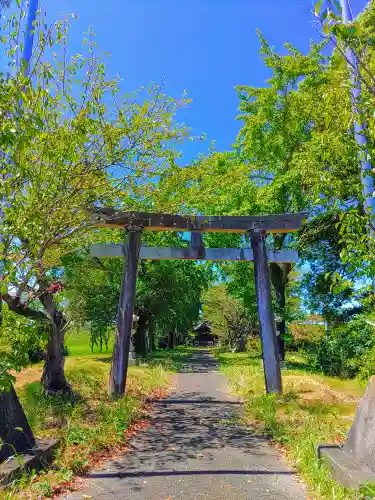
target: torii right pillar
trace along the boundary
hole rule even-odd
[[[270,285],[265,232],[260,230],[250,230],[249,234],[253,251],[254,261],[254,270],[258,312],[261,339],[266,391],[268,393],[282,393],[282,384],[280,364],[280,359],[278,351],[275,324],[272,306],[272,301]]]

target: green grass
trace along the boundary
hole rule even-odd
[[[197,349],[190,347],[179,346],[173,349],[162,349],[154,351],[152,355],[151,363],[162,364],[166,368],[171,371],[178,372],[181,368],[182,364],[185,363],[191,354]]]
[[[145,408],[146,396],[159,394],[169,385],[170,373],[160,364],[145,364],[129,367],[126,396],[116,401],[109,397],[107,389],[110,366],[110,355],[90,356],[86,354],[82,356],[68,356],[66,360],[66,377],[71,382],[76,398],[74,402],[65,397],[49,397],[44,395],[40,382],[40,366],[28,368],[27,376],[18,392],[22,404],[34,433],[38,437],[58,438],[61,444],[54,462],[54,467],[38,476],[32,474],[21,479],[7,494],[6,499],[11,500],[23,498],[33,499],[52,496],[56,485],[63,481],[69,481],[74,474],[85,472],[95,464],[95,457],[99,456],[106,450],[110,453],[113,449],[122,450],[126,444],[127,431],[130,425],[146,417]]]
[[[369,491],[363,493],[342,487],[332,480],[329,471],[316,459],[316,448],[317,444],[340,442],[344,440],[353,419],[358,399],[363,393],[363,385],[355,380],[345,380],[335,379],[318,374],[313,374],[304,368],[304,358],[297,356],[290,356],[283,371],[284,394],[280,396],[264,394],[264,379],[261,358],[245,353],[223,353],[217,352],[217,356],[220,362],[221,369],[228,378],[233,390],[245,400],[245,420],[257,423],[260,429],[284,447],[290,460],[299,471],[309,488],[312,498],[341,500],[375,498]]]
[[[112,450],[121,450],[126,444],[126,437],[129,426],[145,417],[145,396],[158,396],[168,387],[171,373],[178,371],[191,353],[192,349],[181,347],[171,350],[158,350],[137,366],[129,367],[126,397],[116,401],[109,397],[107,392],[113,342],[101,354],[98,346],[91,352],[88,333],[82,330],[69,334],[66,338],[68,354],[65,360],[66,377],[72,385],[76,398],[74,402],[65,397],[48,397],[44,395],[40,382],[42,370],[42,362],[31,365],[17,375],[16,388],[27,417],[35,435],[39,438],[59,438],[60,446],[54,461],[54,468],[38,475],[29,474],[20,479],[6,494],[6,500],[13,500],[22,498],[33,499],[53,496],[59,483],[71,480],[75,474],[84,472],[94,465],[94,458]]]
[[[65,344],[68,350],[68,356],[90,356],[94,354],[100,355],[103,354],[111,354],[113,349],[113,335],[112,335],[108,344],[108,351],[103,344],[103,350],[101,353],[98,346],[94,345],[93,353],[91,352],[91,348],[89,340],[89,335],[87,331],[80,329],[82,330],[70,332],[66,335],[66,339]]]

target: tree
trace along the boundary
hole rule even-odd
[[[321,36],[331,43],[335,49],[331,60],[336,61],[336,69],[339,63],[342,69],[339,75],[336,70],[339,85],[346,87],[350,97],[351,118],[347,128],[347,136],[356,138],[357,146],[357,153],[356,160],[358,181],[360,178],[363,185],[363,191],[351,205],[347,213],[343,214],[340,235],[345,247],[342,252],[342,258],[358,271],[360,275],[373,278],[375,270],[374,261],[375,243],[374,238],[373,203],[373,194],[370,190],[373,186],[373,181],[374,151],[374,125],[373,112],[375,101],[375,81],[374,52],[373,41],[375,32],[374,28],[375,6],[373,2],[369,2],[365,10],[351,24],[344,24],[344,17],[339,3],[329,0],[322,10],[322,2],[316,2],[315,13],[321,24],[322,29]]]
[[[262,58],[272,75],[263,89],[244,85],[237,88],[240,104],[240,118],[243,122],[234,151],[225,153],[211,152],[205,157],[201,157],[188,168],[173,167],[161,176],[157,199],[160,207],[170,207],[174,210],[233,215],[241,214],[277,213],[307,210],[313,215],[321,213],[339,204],[343,213],[360,200],[361,193],[356,156],[358,151],[353,134],[347,134],[352,115],[350,93],[344,83],[349,78],[341,57],[328,58],[321,53],[326,43],[312,44],[309,55],[304,55],[286,43],[288,54],[284,57],[275,52],[260,34]],[[285,338],[288,313],[286,293],[292,270],[292,265],[272,263],[270,267],[270,276],[274,291],[277,313],[282,317],[279,326],[281,339]],[[294,235],[270,235],[267,242],[269,247],[276,250],[293,247],[296,240]],[[237,277],[249,287],[241,285],[236,291],[244,296],[245,290],[251,290],[250,279],[237,263],[236,267],[226,266],[232,275],[238,267]],[[234,244],[242,246],[246,242],[233,239]],[[283,341],[279,349],[284,352]],[[234,288],[239,280],[234,279]],[[212,243],[211,237],[205,240]]]
[[[189,261],[141,261],[138,274],[135,313],[138,317],[137,328],[134,338],[135,349],[138,356],[145,357],[156,344],[158,339],[166,338],[166,344],[173,348],[177,343],[183,342],[192,327],[199,317],[201,305],[201,295],[212,279],[213,274],[209,266]],[[69,316],[76,323],[88,326],[96,331],[102,327],[106,334],[115,321],[120,290],[123,264],[120,259],[92,259],[84,249],[63,257],[65,282],[66,286],[65,293],[69,303]],[[173,246],[182,246],[186,245],[179,234],[172,233],[155,234],[144,232],[143,241],[151,245],[169,244]],[[102,236],[116,238],[116,231],[108,236],[108,231],[102,230]]]
[[[40,16],[35,27],[38,37],[30,67],[30,75],[27,79],[18,73],[0,75],[0,111],[2,118],[0,125],[2,208],[0,253],[2,257],[1,278],[1,296],[12,312],[36,320],[48,320],[51,325],[43,375],[44,388],[49,392],[70,389],[64,374],[63,345],[67,322],[61,302],[62,296],[61,290],[55,286],[61,271],[61,256],[79,246],[81,237],[92,226],[87,214],[99,205],[121,199],[122,206],[128,206],[137,195],[137,186],[161,172],[164,167],[173,163],[178,155],[174,145],[187,135],[186,128],[175,123],[172,119],[178,106],[186,102],[168,98],[157,85],[147,91],[147,98],[142,90],[123,100],[118,99],[118,81],[105,77],[104,64],[97,54],[94,33],[90,32],[85,42],[86,56],[78,55],[70,56],[68,51],[69,21],[65,19],[48,26]],[[17,59],[22,26],[17,24],[15,32],[8,41],[7,54],[10,60]],[[14,14],[10,14],[9,23],[15,23]]]
[[[136,312],[139,317],[138,328],[136,336],[141,345],[146,345],[144,340],[146,329],[153,334],[159,333],[159,338],[166,338],[168,347],[173,348],[184,341],[199,317],[201,307],[202,293],[207,287],[212,278],[212,273],[208,267],[199,263],[188,261],[158,261],[146,263],[140,275],[136,303]],[[155,339],[150,337],[151,344],[155,343]]]
[[[340,239],[340,211],[336,210],[318,215],[301,230],[297,245],[302,262],[309,266],[302,276],[299,286],[304,296],[306,306],[313,312],[322,315],[330,327],[348,320],[352,316],[362,311],[363,307],[361,304],[362,292],[353,285],[357,272],[347,263],[343,262],[340,256],[345,245]]]
[[[257,322],[255,318],[249,314],[239,299],[234,298],[229,294],[227,284],[223,284],[212,285],[203,296],[203,316],[204,320],[208,321],[213,328],[213,332],[218,334],[222,343],[230,348],[235,348],[241,351],[245,351],[246,339],[259,334]]]

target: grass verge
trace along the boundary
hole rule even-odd
[[[316,456],[316,445],[323,443],[334,443],[343,441],[353,420],[357,404],[364,391],[363,386],[355,380],[344,381],[309,372],[304,369],[302,360],[296,356],[290,355],[283,373],[284,394],[280,396],[264,394],[264,378],[261,359],[246,353],[217,353],[221,369],[228,378],[232,389],[244,399],[246,420],[257,423],[262,431],[282,445],[287,457],[300,472],[308,487],[312,498],[342,500],[375,498],[371,491],[367,488],[360,492],[342,487],[333,481],[327,468],[321,465]]]
[[[57,485],[69,483],[75,474],[82,474],[99,463],[104,459],[126,449],[126,439],[133,431],[131,426],[136,422],[142,421],[147,415],[146,397],[159,397],[169,384],[171,370],[168,370],[159,363],[129,367],[127,396],[117,401],[112,400],[107,393],[110,359],[108,355],[92,356],[68,356],[66,362],[66,376],[71,383],[76,396],[75,404],[63,397],[48,397],[43,394],[40,379],[41,367],[37,365],[27,369],[27,375],[21,373],[20,379],[16,385],[19,396],[34,433],[38,437],[52,437],[60,439],[61,445],[54,461],[53,467],[41,474],[29,474],[16,483],[5,494],[5,500],[46,498],[51,497],[58,492]],[[166,365],[173,366],[173,362],[167,362],[169,356],[165,355]]]

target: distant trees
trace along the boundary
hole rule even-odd
[[[235,349],[244,352],[247,338],[259,335],[257,320],[244,306],[242,302],[238,299],[233,297],[229,294],[227,284],[216,284],[209,288],[203,296],[203,318],[211,324],[214,333],[218,334],[221,343],[231,349]]]
[[[213,277],[210,267],[202,264],[189,261],[163,261],[147,262],[141,261],[139,267],[135,308],[135,313],[138,317],[134,339],[135,350],[139,356],[144,357],[161,341],[167,346],[171,347],[184,342],[190,330],[199,318],[202,292],[207,288]],[[87,252],[79,251],[74,254],[67,255],[63,260],[65,268],[66,286],[66,296],[69,302],[68,311],[71,318],[77,324],[86,325],[91,333],[91,341],[95,344],[105,344],[109,334],[114,325],[117,313],[117,307],[121,283],[123,264],[122,259],[92,259]],[[179,246],[184,245],[181,239],[176,233],[164,236],[172,245]],[[144,240],[151,239],[160,241],[160,236],[143,234]]]

